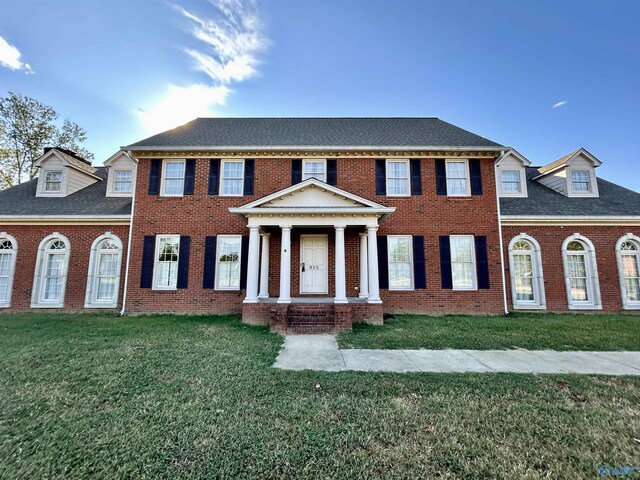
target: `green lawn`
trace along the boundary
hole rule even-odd
[[[432,317],[420,315],[400,315],[386,320],[384,326],[375,326],[360,324],[354,325],[353,331],[339,335],[338,339],[341,348],[415,349],[442,349],[449,348],[472,349],[511,349],[516,348],[566,350],[601,350],[606,351],[627,350],[640,351],[640,315],[533,314],[518,313],[507,316],[453,316]]]
[[[271,369],[282,339],[263,328],[243,326],[237,318],[163,316],[122,318],[94,315],[4,315],[0,315],[0,478],[341,478],[599,478],[598,469],[603,463],[614,466],[637,465],[640,461],[640,378],[595,376],[484,374],[413,374],[290,372]]]

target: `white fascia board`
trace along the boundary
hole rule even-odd
[[[640,226],[640,216],[531,216],[509,215],[503,215],[501,218],[503,225],[609,225]]]
[[[59,216],[37,215],[5,215],[0,218],[0,224],[128,224],[131,219],[131,215],[104,215],[100,216],[94,215],[69,215]]]

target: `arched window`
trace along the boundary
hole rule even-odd
[[[509,260],[511,279],[512,301],[514,309],[542,309],[546,308],[546,302],[545,297],[540,248],[536,240],[523,233],[512,239],[509,245]]]
[[[0,233],[0,308],[5,308],[10,307],[11,303],[13,279],[14,277],[17,252],[17,242],[13,237],[4,232]]]
[[[568,305],[570,309],[601,309],[600,293],[594,245],[586,238],[577,233],[564,240],[562,250]]]
[[[617,240],[616,250],[623,305],[624,309],[640,309],[640,238],[630,233]]]
[[[89,262],[89,267],[85,300],[85,308],[117,308],[120,279],[120,275],[122,258],[122,242],[118,237],[107,231],[105,234],[97,238],[92,244]]]
[[[34,308],[60,308],[64,306],[64,300],[66,285],[70,252],[70,244],[68,239],[57,232],[43,239],[39,247],[34,278],[34,285],[32,295],[32,302],[31,306]]]

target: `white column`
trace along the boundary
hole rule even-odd
[[[367,239],[367,233],[359,233],[360,241],[359,271],[359,298],[366,298],[369,296],[368,281],[368,262]]]
[[[280,278],[280,293],[277,302],[280,303],[291,303],[290,290],[291,260],[291,226],[282,226],[281,247]]]
[[[246,296],[243,303],[257,303],[258,285],[259,255],[260,239],[259,226],[251,226],[250,229],[248,253],[247,266],[247,279]]]
[[[261,234],[262,240],[261,257],[259,291],[258,298],[269,298],[268,282],[269,276],[269,248],[270,234],[268,233]]]
[[[335,294],[334,303],[347,303],[346,290],[345,252],[345,240],[344,236],[345,230],[345,226],[335,226]]]
[[[382,303],[379,294],[378,263],[377,240],[376,234],[378,227],[374,226],[375,227],[367,227],[368,247],[368,267],[369,289],[369,296],[367,302],[370,303]]]

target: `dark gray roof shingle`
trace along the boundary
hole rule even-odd
[[[158,134],[125,147],[129,149],[140,149],[144,147],[175,148],[249,147],[253,148],[296,147],[435,147],[502,147],[497,143],[436,118],[198,118],[182,126]]]
[[[615,184],[599,178],[597,180],[598,184],[599,198],[569,198],[551,189],[532,179],[540,174],[538,167],[529,167],[527,171],[527,180],[528,198],[500,198],[501,215],[540,216],[640,216],[640,194]]]
[[[16,186],[0,191],[0,216],[17,215],[31,216],[35,215],[50,216],[77,215],[90,215],[94,216],[111,215],[130,215],[132,198],[126,197],[106,197],[107,177],[106,169],[98,166],[94,174],[104,179],[63,198],[49,197],[36,197],[37,178]]]

